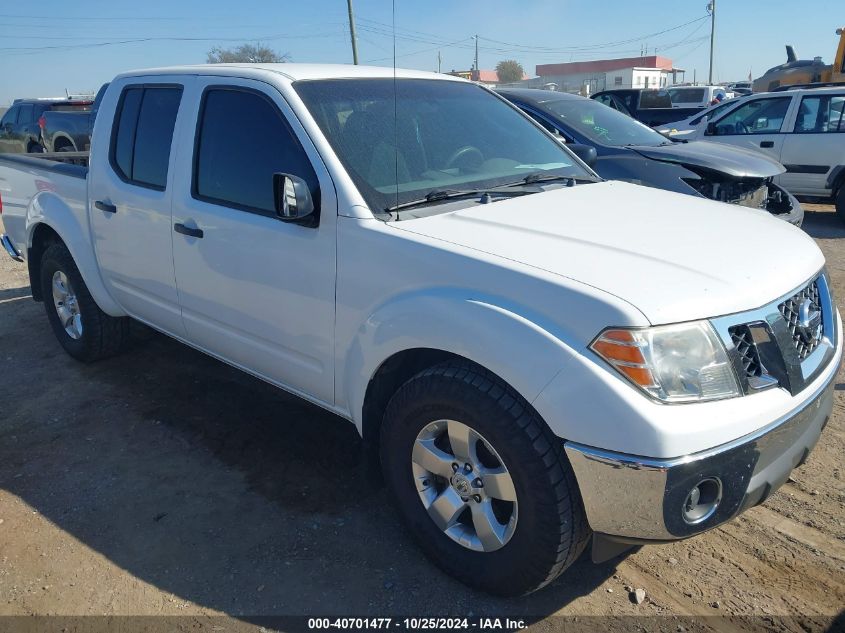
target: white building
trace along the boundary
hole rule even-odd
[[[605,89],[620,88],[661,88],[678,82],[680,73],[682,81],[684,71],[673,67],[672,59],[654,55],[641,57],[536,65],[536,77],[528,81],[530,87],[541,87],[545,84],[554,83],[559,91],[591,94]]]

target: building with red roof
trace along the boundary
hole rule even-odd
[[[683,79],[684,70],[675,68],[671,59],[656,55],[646,55],[636,57],[544,64],[536,65],[536,77],[527,82],[533,87],[549,86],[553,85],[558,90],[568,92],[579,92],[583,94],[591,94],[601,90],[613,88],[658,88],[674,84]]]

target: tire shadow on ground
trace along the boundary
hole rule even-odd
[[[120,357],[85,366],[65,356],[52,337],[41,307],[34,303],[17,316],[22,333],[9,342],[22,378],[6,384],[4,421],[0,421],[0,485],[26,502],[62,530],[140,580],[203,607],[242,617],[291,614],[424,615],[517,615],[534,618],[554,613],[602,584],[614,571],[614,564],[593,565],[585,555],[548,588],[524,598],[505,600],[474,592],[440,572],[422,557],[391,507],[385,490],[370,475],[356,429],[347,421],[143,327],[137,328],[134,348]],[[72,573],[57,560],[54,577]]]

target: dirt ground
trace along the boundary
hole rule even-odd
[[[41,305],[32,301],[25,268],[1,254],[0,271],[0,615],[185,615],[193,628],[212,621],[214,631],[257,626],[254,616],[291,614],[420,615],[486,615],[539,618],[538,629],[554,628],[555,623],[594,623],[599,631],[634,627],[644,630],[842,630],[845,620],[845,382],[838,376],[834,415],[810,460],[771,500],[721,528],[684,542],[646,548],[601,566],[584,557],[551,587],[522,599],[502,600],[473,592],[444,575],[424,559],[400,525],[384,489],[371,482],[361,465],[359,439],[351,424],[160,335],[139,330],[134,350],[118,358],[87,366],[70,359],[54,340]],[[845,294],[845,227],[827,206],[808,206],[805,228],[825,251],[840,305]],[[628,590],[644,588],[645,601],[635,605]],[[622,616],[617,620],[590,620],[595,615]],[[624,619],[629,616],[663,616],[658,619]]]

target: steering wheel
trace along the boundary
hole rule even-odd
[[[736,121],[735,126],[734,124],[735,129],[735,133],[740,134],[750,134],[751,132],[750,128],[742,121]]]
[[[484,156],[480,150],[476,147],[467,145],[459,148],[455,151],[452,154],[447,161],[445,168],[448,169],[454,167],[457,162],[467,156],[472,155],[477,156],[477,161],[480,165],[484,160]]]

